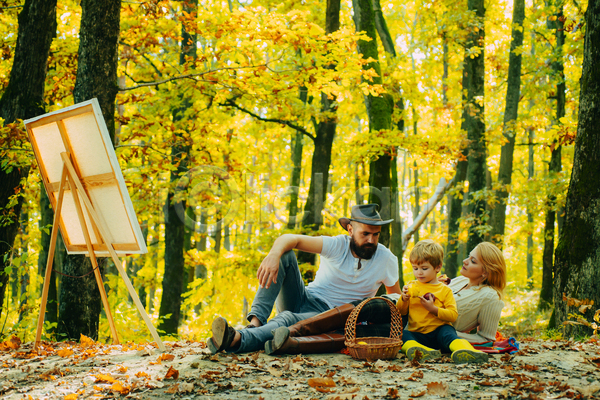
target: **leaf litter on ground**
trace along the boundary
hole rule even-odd
[[[186,397],[200,398],[257,399],[374,399],[439,398],[482,399],[600,399],[600,343],[593,338],[585,342],[561,341],[522,340],[520,351],[516,354],[492,355],[486,364],[453,364],[447,356],[429,362],[409,361],[401,354],[395,359],[372,362],[360,361],[342,353],[272,357],[260,352],[248,354],[210,354],[204,343],[190,341],[166,342],[167,351],[163,353],[150,343],[128,343],[117,345],[106,345],[82,336],[81,342],[41,343],[37,351],[28,343],[12,338],[0,343],[0,399],[58,399],[111,398],[125,397],[135,399]]]

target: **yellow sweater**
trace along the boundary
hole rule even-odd
[[[446,285],[440,282],[423,284],[416,280],[408,283],[411,297],[408,301],[404,302],[400,296],[396,306],[402,315],[408,314],[408,325],[407,329],[412,332],[428,333],[445,324],[451,324],[457,319],[458,315],[456,303],[451,289]],[[421,300],[416,296],[421,296],[427,293],[432,293],[436,296],[434,304],[438,307],[438,316],[431,313],[421,304]]]

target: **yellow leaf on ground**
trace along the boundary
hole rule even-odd
[[[117,380],[108,374],[96,374],[98,375],[94,375],[96,379],[96,382],[94,383],[113,383]]]
[[[0,342],[0,351],[2,351],[15,350],[19,348],[21,344],[21,339],[15,336],[12,336],[10,339],[4,342]]]
[[[115,381],[111,387],[112,392],[113,391],[118,392],[122,395],[126,395],[130,393],[131,387],[129,386],[125,386],[118,381]]]
[[[92,339],[82,334],[80,336],[80,344],[85,347],[87,347],[94,346],[96,342]]]
[[[66,395],[64,398],[64,400],[76,400],[78,398],[78,394],[74,393],[72,394]]]
[[[59,356],[64,358],[73,355],[73,350],[69,349],[60,349],[62,350],[57,350],[56,354]]]
[[[119,366],[118,370],[120,373],[124,373],[127,372],[128,368],[124,366]]]
[[[170,361],[174,360],[175,356],[170,354],[164,353],[165,354],[161,354],[157,360],[158,361]]]
[[[328,377],[324,378],[312,378],[308,379],[308,385],[314,388],[317,387],[335,387],[336,385],[332,378]]]

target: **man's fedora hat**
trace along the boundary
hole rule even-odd
[[[357,205],[352,207],[351,214],[351,218],[342,217],[338,220],[343,229],[347,230],[348,224],[352,221],[354,221],[368,225],[372,225],[376,226],[385,225],[391,223],[394,219],[383,220],[378,212],[379,208],[379,204],[366,204],[362,205]]]

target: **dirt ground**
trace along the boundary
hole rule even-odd
[[[393,360],[372,362],[357,361],[344,353],[273,357],[261,352],[243,355],[221,354],[212,357],[202,342],[168,342],[164,354],[149,344],[102,345],[85,338],[81,343],[43,343],[38,352],[34,352],[32,343],[22,344],[16,339],[0,343],[0,399],[95,399],[108,398],[163,399],[167,398],[196,399],[212,398],[239,399],[401,399],[415,398],[430,399],[445,398],[472,399],[600,399],[600,344],[595,338],[585,343],[557,341],[523,340],[520,344],[520,351],[513,355],[492,355],[488,363],[455,365],[447,356],[433,362],[411,363],[402,355]]]

